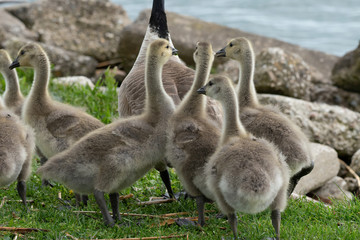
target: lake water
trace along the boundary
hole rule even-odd
[[[170,11],[185,15],[196,17],[203,20],[220,24],[257,34],[274,38],[299,45],[308,48],[340,56],[356,48],[360,39],[360,0],[354,0],[255,0],[220,0],[216,1],[194,0],[165,0],[165,5],[166,11]],[[141,10],[152,7],[152,0],[111,0],[115,3],[123,6],[132,20],[135,20]]]

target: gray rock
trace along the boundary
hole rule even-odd
[[[3,47],[3,43],[7,40],[15,37],[20,38],[30,39],[34,40],[38,39],[38,34],[35,33],[28,30],[22,22],[4,10],[4,9],[0,8],[0,47],[1,49]]]
[[[353,192],[357,191],[359,188],[358,183],[356,179],[352,177],[345,177],[344,179],[346,182],[346,187],[348,191]]]
[[[223,26],[213,23],[202,21],[192,17],[184,16],[171,12],[167,12],[169,30],[174,44],[179,51],[179,56],[189,65],[194,65],[193,60],[193,52],[197,41],[207,41],[211,42],[214,50],[218,50],[224,46],[232,38],[241,36],[246,37],[253,43],[256,55],[264,48],[275,47],[279,47],[287,51],[295,53],[302,57],[307,63],[317,69],[323,74],[325,78],[330,78],[330,73],[332,68],[338,57],[320,52],[306,49],[298,46],[274,39],[244,32],[240,30]],[[131,67],[136,57],[146,30],[150,15],[150,10],[146,10],[141,12],[135,22],[124,28],[120,38],[119,53],[124,58],[125,70],[128,71]],[[217,59],[214,64],[219,63],[227,59]]]
[[[322,200],[327,202],[331,201],[330,202],[334,199],[339,200],[352,200],[354,196],[347,189],[347,185],[346,181],[342,178],[337,176],[335,176],[318,189],[312,192],[313,194],[317,196]]]
[[[20,19],[31,29],[38,32],[41,36],[41,42],[61,48],[93,57],[99,61],[104,61],[113,58],[118,57],[116,50],[119,44],[121,30],[126,25],[130,23],[130,20],[121,6],[112,3],[108,0],[81,0],[77,1],[67,0],[41,0],[30,4],[13,7],[6,9]]]
[[[301,128],[311,141],[327,145],[335,149],[341,157],[348,158],[352,156],[360,147],[360,124],[359,126],[360,113],[338,106],[333,106],[321,103],[313,103],[302,100],[276,95],[264,94],[258,94],[260,102],[264,104],[271,104],[279,107],[282,112],[286,115],[296,124]]]
[[[89,77],[93,76],[95,72],[97,64],[97,61],[91,57],[82,55],[56,47],[46,44],[40,43],[40,44],[48,54],[50,62],[55,66],[52,69],[52,75],[55,77],[81,75]],[[11,57],[15,58],[20,48],[29,41],[18,39],[14,39],[8,41],[4,44],[6,49],[8,50]]]
[[[356,174],[360,176],[360,149],[358,150],[357,150],[353,156],[352,155],[350,167],[356,172]]]
[[[360,93],[360,41],[358,47],[354,50],[346,54],[336,62],[332,71],[332,76],[331,78],[335,85],[346,90]]]
[[[256,69],[254,79],[257,91],[261,93],[267,93],[278,94],[306,100],[311,100],[311,91],[313,87],[312,79],[314,78],[310,66],[303,61],[303,59],[296,54],[289,53],[279,48],[269,48],[260,52],[260,53],[256,58]]]
[[[335,150],[328,146],[315,143],[311,143],[310,146],[313,154],[314,160],[314,169],[307,175],[301,178],[294,190],[294,193],[301,195],[304,195],[324,185],[328,181],[337,175],[340,168],[340,163],[339,163],[337,154]]]

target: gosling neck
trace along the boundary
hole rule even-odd
[[[179,107],[179,112],[191,115],[196,115],[200,116],[206,113],[206,96],[197,93],[197,89],[198,89],[205,85],[206,82],[209,77],[212,62],[209,58],[205,60],[202,60],[196,64],[196,68],[194,80],[192,86],[184,98],[184,99]]]
[[[20,90],[19,81],[15,69],[11,70],[7,69],[2,72],[3,73],[6,84],[6,88],[3,97],[4,97],[4,101],[7,106],[9,106],[13,103],[15,103],[23,100],[23,96]]]
[[[173,111],[174,107],[173,101],[168,95],[165,90],[162,83],[162,74],[163,64],[159,63],[158,56],[149,56],[146,63],[145,70],[145,80],[146,96],[145,109],[144,114],[151,117],[155,119],[159,118],[167,112],[167,110]]]
[[[225,101],[221,101],[224,113],[223,116],[223,122],[224,124],[222,129],[222,133],[220,141],[220,145],[226,144],[226,143],[230,138],[235,137],[245,137],[248,135],[245,129],[240,120],[239,115],[239,107],[237,102],[237,98],[234,90],[233,89],[229,89],[228,93],[227,93]]]
[[[236,91],[238,95],[238,99],[240,107],[240,108],[247,107],[254,107],[259,105],[259,104],[254,83],[253,78],[254,77],[255,61],[254,53],[251,51],[249,51],[244,59],[239,60],[239,81],[236,88]]]
[[[48,87],[49,80],[50,76],[50,63],[48,57],[44,54],[39,54],[37,57],[39,58],[37,62],[33,67],[34,67],[34,81],[31,89],[29,95],[34,101],[37,100],[45,100],[49,98]]]

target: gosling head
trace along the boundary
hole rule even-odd
[[[216,53],[216,57],[228,57],[235,60],[246,59],[253,54],[253,51],[251,42],[247,39],[243,37],[233,39],[223,48],[217,52]]]
[[[172,55],[177,55],[177,51],[178,52],[175,48],[171,47],[169,41],[164,39],[157,39],[150,44],[147,51],[147,55],[150,59],[158,58],[159,63],[161,64],[165,64],[169,59]]]
[[[199,94],[203,94],[210,97],[215,99],[216,100],[221,101],[228,96],[231,92],[232,91],[234,91],[233,88],[231,80],[227,77],[223,76],[216,76],[212,78],[211,78],[208,83],[204,86],[198,89],[197,91]]]
[[[212,49],[212,45],[210,43],[206,42],[198,42],[196,46],[196,49],[193,55],[194,62],[197,64],[202,60],[213,61],[214,59],[214,53]]]
[[[39,60],[39,57],[43,58],[45,54],[44,50],[41,47],[41,46],[35,43],[28,43],[20,49],[16,58],[9,67],[11,69],[18,67],[34,67]]]
[[[11,63],[12,62],[10,57],[8,53],[4,49],[0,49],[0,72],[4,72],[9,67],[9,63]]]

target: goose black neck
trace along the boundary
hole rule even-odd
[[[168,31],[167,20],[164,5],[164,0],[154,0],[153,3],[151,15],[149,23],[150,28],[156,32],[158,34],[159,38],[163,38],[169,40],[168,37]]]

